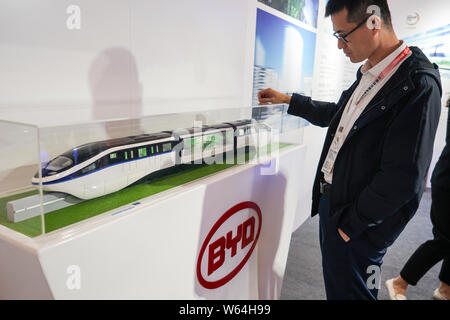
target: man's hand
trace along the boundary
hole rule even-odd
[[[258,99],[261,105],[262,104],[266,104],[270,103],[275,104],[279,104],[284,103],[289,104],[291,99],[291,96],[284,94],[270,88],[262,90],[258,94]]]
[[[351,239],[339,228],[338,227],[338,231],[340,235],[345,242],[347,242]]]

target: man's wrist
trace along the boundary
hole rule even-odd
[[[290,104],[291,98],[291,96],[286,94],[285,95],[285,96],[283,100],[285,101],[282,101],[286,104]]]

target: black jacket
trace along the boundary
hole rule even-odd
[[[391,245],[415,213],[421,199],[433,151],[433,144],[440,116],[442,89],[437,65],[431,63],[418,47],[410,47],[412,54],[374,97],[357,120],[341,148],[335,160],[330,198],[331,221],[353,240],[365,233],[371,243],[380,248],[385,248]],[[305,118],[313,124],[328,128],[313,187],[312,217],[318,213],[318,205],[320,197],[319,183],[323,176],[321,169],[340,120],[343,111],[349,99],[363,76],[359,68],[356,82],[347,90],[343,92],[337,104],[315,101],[308,97],[293,94],[287,113]]]
[[[442,188],[450,189],[450,111],[449,109],[447,123],[446,144],[433,171],[432,177],[431,181],[433,186],[438,186]]]

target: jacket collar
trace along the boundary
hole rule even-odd
[[[400,98],[415,88],[415,86],[412,80],[412,75],[417,72],[417,70],[421,69],[433,76],[441,91],[441,86],[439,72],[436,70],[437,66],[431,63],[425,56],[419,48],[415,47],[410,47],[413,54],[402,63],[397,71],[385,84],[370,102],[363,113],[366,113],[370,106],[377,105],[384,100],[391,100],[392,93],[396,97]],[[357,84],[361,79],[363,75],[361,71],[362,67],[360,67],[357,73]]]
[[[387,68],[390,63],[403,51],[404,51],[407,46],[405,42],[402,39],[400,46],[392,52],[382,60],[374,66],[373,67],[367,59],[366,61],[361,68],[362,75],[368,73],[374,77],[377,77],[383,70]]]
[[[420,71],[432,75],[442,91],[439,74],[437,70],[437,66],[432,64],[424,55],[421,50],[415,47],[410,47],[413,54],[402,63],[397,71],[385,84],[370,102],[355,123],[355,130],[351,130],[346,138],[346,142],[360,129],[389,110],[400,99],[411,91],[416,88],[412,79],[413,75],[420,69]],[[348,92],[348,96],[347,101],[354,89],[361,79],[362,75],[361,68],[357,71],[357,80]]]

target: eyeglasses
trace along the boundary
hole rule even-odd
[[[339,35],[338,32],[334,32],[333,34],[338,40],[342,40],[346,43],[350,42],[347,39],[348,36],[355,31],[364,24],[368,20],[370,16],[367,17],[353,29],[349,32],[343,35]]]

